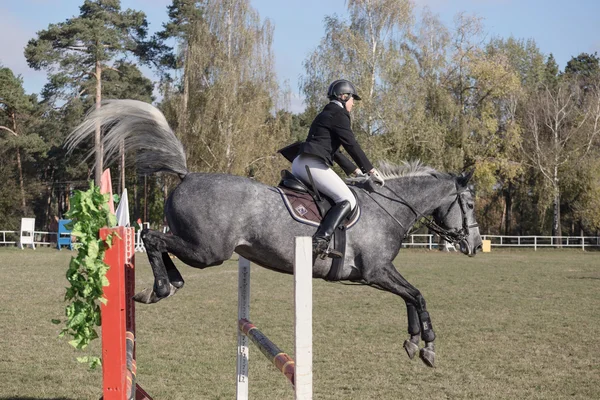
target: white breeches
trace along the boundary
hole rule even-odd
[[[314,182],[320,192],[331,198],[336,204],[343,201],[349,201],[352,211],[356,205],[356,200],[352,192],[343,180],[327,165],[325,161],[318,157],[308,154],[302,154],[295,158],[292,164],[292,173],[306,184],[311,184],[306,171],[306,166],[308,165]]]

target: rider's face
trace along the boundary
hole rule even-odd
[[[354,102],[354,98],[352,97],[351,97],[346,101],[346,108],[348,112],[351,112]]]

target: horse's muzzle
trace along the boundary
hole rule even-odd
[[[482,250],[482,244],[481,242],[476,246],[471,247],[468,241],[467,240],[463,240],[459,242],[460,250],[462,253],[471,257],[475,256],[477,252]]]

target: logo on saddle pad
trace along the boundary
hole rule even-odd
[[[295,207],[296,212],[302,216],[305,216],[309,211],[304,207],[305,206],[301,204]]]

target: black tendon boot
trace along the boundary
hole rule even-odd
[[[313,253],[324,259],[326,256],[334,258],[340,258],[344,255],[334,250],[329,250],[329,244],[334,231],[342,222],[346,216],[350,213],[351,210],[350,201],[342,201],[342,202],[335,204],[328,212],[323,219],[317,231],[313,236]]]

